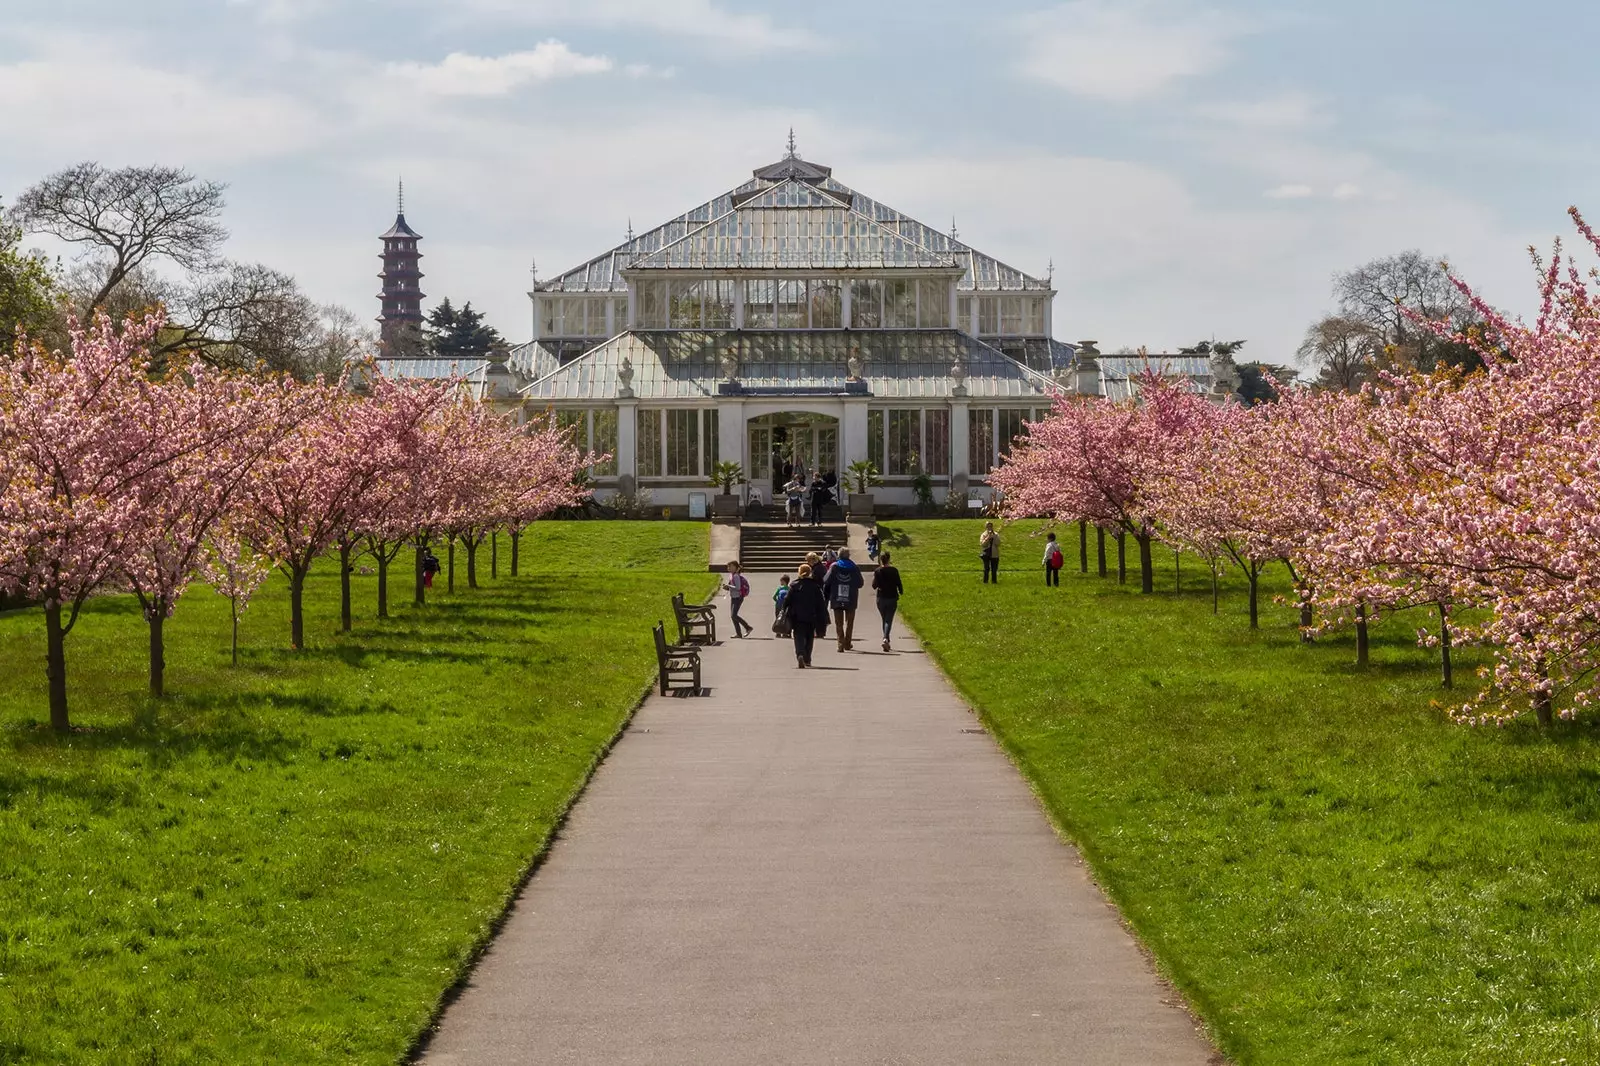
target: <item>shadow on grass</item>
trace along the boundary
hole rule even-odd
[[[197,752],[228,760],[240,757],[259,762],[286,762],[302,743],[278,730],[225,719],[219,722],[208,713],[195,716],[196,721],[175,720],[162,712],[173,708],[149,702],[126,723],[76,730],[66,734],[55,733],[45,722],[28,722],[11,731],[11,748],[20,754],[52,749],[93,752],[110,751],[144,751],[153,766],[164,765]],[[233,696],[225,700],[209,702],[190,701],[188,707],[205,712],[225,710],[255,701],[246,696]],[[290,697],[278,702],[293,702]]]

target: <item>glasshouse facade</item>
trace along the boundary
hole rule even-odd
[[[856,460],[871,460],[884,479],[874,491],[880,505],[911,506],[919,483],[941,503],[948,493],[987,496],[986,479],[1014,438],[1063,391],[1100,391],[1097,383],[1078,380],[1094,361],[1074,361],[1075,347],[1052,339],[1054,287],[984,253],[848,188],[826,167],[803,160],[792,149],[783,160],[755,171],[750,181],[557,277],[534,282],[534,339],[512,352],[511,369],[528,383],[519,390],[523,410],[532,416],[553,410],[592,449],[613,457],[593,472],[601,495],[648,491],[655,506],[685,506],[692,493],[704,493],[716,462],[731,459],[743,469],[740,496],[769,502],[787,470],[841,474]]]

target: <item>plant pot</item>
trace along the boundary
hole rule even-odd
[[[853,493],[848,493],[848,514],[852,517],[871,517],[874,513],[875,502],[873,494],[868,493]]]
[[[737,516],[741,512],[743,504],[742,498],[736,494],[718,494],[712,497],[713,515],[722,516]]]

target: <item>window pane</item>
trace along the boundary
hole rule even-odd
[[[714,465],[720,459],[719,442],[719,412],[713,408],[703,411],[705,443],[704,464],[702,472],[708,476]]]
[[[595,475],[600,476],[614,476],[617,471],[616,451],[617,447],[618,413],[616,408],[596,409],[593,414],[593,431],[592,448],[594,452],[610,455],[611,459],[595,465]]]
[[[972,328],[971,320],[972,310],[972,297],[958,297],[957,304],[957,317],[956,328],[966,331]]]
[[[969,445],[970,473],[975,476],[987,475],[992,469],[994,464],[994,443],[995,437],[994,418],[995,412],[991,409],[974,410],[969,412]]]
[[[667,282],[656,280],[644,280],[636,283],[636,292],[638,327],[642,329],[657,329],[666,328],[668,323],[667,302]]]
[[[836,329],[842,326],[842,308],[841,291],[838,283],[830,280],[811,280],[809,286],[811,313],[811,327],[815,329]]]
[[[1023,297],[1009,296],[1002,299],[1001,331],[1002,335],[1021,335],[1024,330],[1024,301]]]
[[[799,279],[786,279],[778,282],[777,327],[781,329],[807,329],[807,312],[806,281]]]
[[[735,282],[730,279],[715,279],[704,282],[705,298],[704,311],[706,328],[731,328],[733,324],[735,293]]]
[[[1008,455],[1015,437],[1025,434],[1025,424],[1032,412],[1027,409],[1003,409],[995,412],[997,417],[996,438],[1001,456]]]
[[[683,477],[694,476],[700,473],[699,411],[695,409],[671,409],[667,411],[666,475],[672,477]]]
[[[1045,298],[1033,298],[1028,301],[1027,333],[1031,335],[1040,336],[1046,335],[1046,309],[1049,301]]]
[[[771,480],[773,467],[771,429],[767,427],[757,426],[750,426],[748,433],[749,462],[748,479],[752,484],[763,485]]]
[[[556,427],[563,430],[573,429],[571,440],[579,450],[589,450],[589,443],[587,437],[587,411],[580,409],[558,409],[555,413]]]
[[[986,336],[999,335],[999,297],[978,297],[978,316],[979,320],[978,329],[979,335]]]
[[[613,299],[613,330],[618,333],[628,329],[628,300],[624,297]]]
[[[918,323],[922,328],[945,328],[949,326],[949,282],[925,279],[918,282],[918,302],[919,306]]]
[[[863,329],[874,329],[882,327],[882,282],[874,279],[859,279],[851,283],[852,302],[851,323],[852,328]]]
[[[540,331],[541,336],[557,336],[559,298],[546,296],[540,298],[539,303],[541,316]]]
[[[918,451],[920,446],[921,410],[889,410],[888,415],[888,440],[887,445],[888,465],[886,473],[890,475],[908,475],[914,473],[919,460]]]
[[[661,411],[657,409],[641,409],[636,410],[636,470],[639,477],[661,477],[663,467],[661,449]]]
[[[774,329],[775,314],[774,310],[775,292],[775,284],[772,280],[760,279],[747,279],[745,283],[745,292],[744,327],[752,329]]]
[[[930,474],[942,476],[949,474],[950,466],[949,413],[948,409],[929,409],[924,412],[925,424],[925,439],[922,459],[924,469]]]
[[[702,323],[701,311],[702,285],[700,281],[675,281],[671,283],[669,321],[670,327],[676,329],[699,329]]]
[[[884,430],[885,412],[880,409],[871,409],[868,413],[868,458],[880,473],[885,470],[884,443]]]
[[[916,300],[916,282],[912,279],[891,279],[884,282],[884,313],[883,324],[885,328],[915,328],[917,323]]]

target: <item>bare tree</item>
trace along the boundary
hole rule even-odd
[[[1383,350],[1383,342],[1380,333],[1364,321],[1343,315],[1329,315],[1310,326],[1297,354],[1304,361],[1319,368],[1318,384],[1326,388],[1335,388],[1349,392],[1357,391],[1367,379]]]
[[[1413,319],[1413,314],[1458,330],[1475,322],[1477,317],[1467,297],[1452,283],[1440,259],[1424,257],[1417,249],[1375,260],[1335,277],[1334,291],[1340,316],[1363,324],[1378,337],[1382,363],[1391,368],[1433,370],[1441,361],[1452,362],[1456,347]]]
[[[187,271],[202,271],[213,265],[227,233],[219,221],[224,185],[200,180],[180,169],[157,166],[108,169],[95,162],[84,162],[43,179],[23,192],[17,203],[17,219],[28,231],[52,234],[64,241],[84,247],[86,257],[98,263],[103,274],[84,311],[100,307],[122,281],[141,266],[162,258]]]

